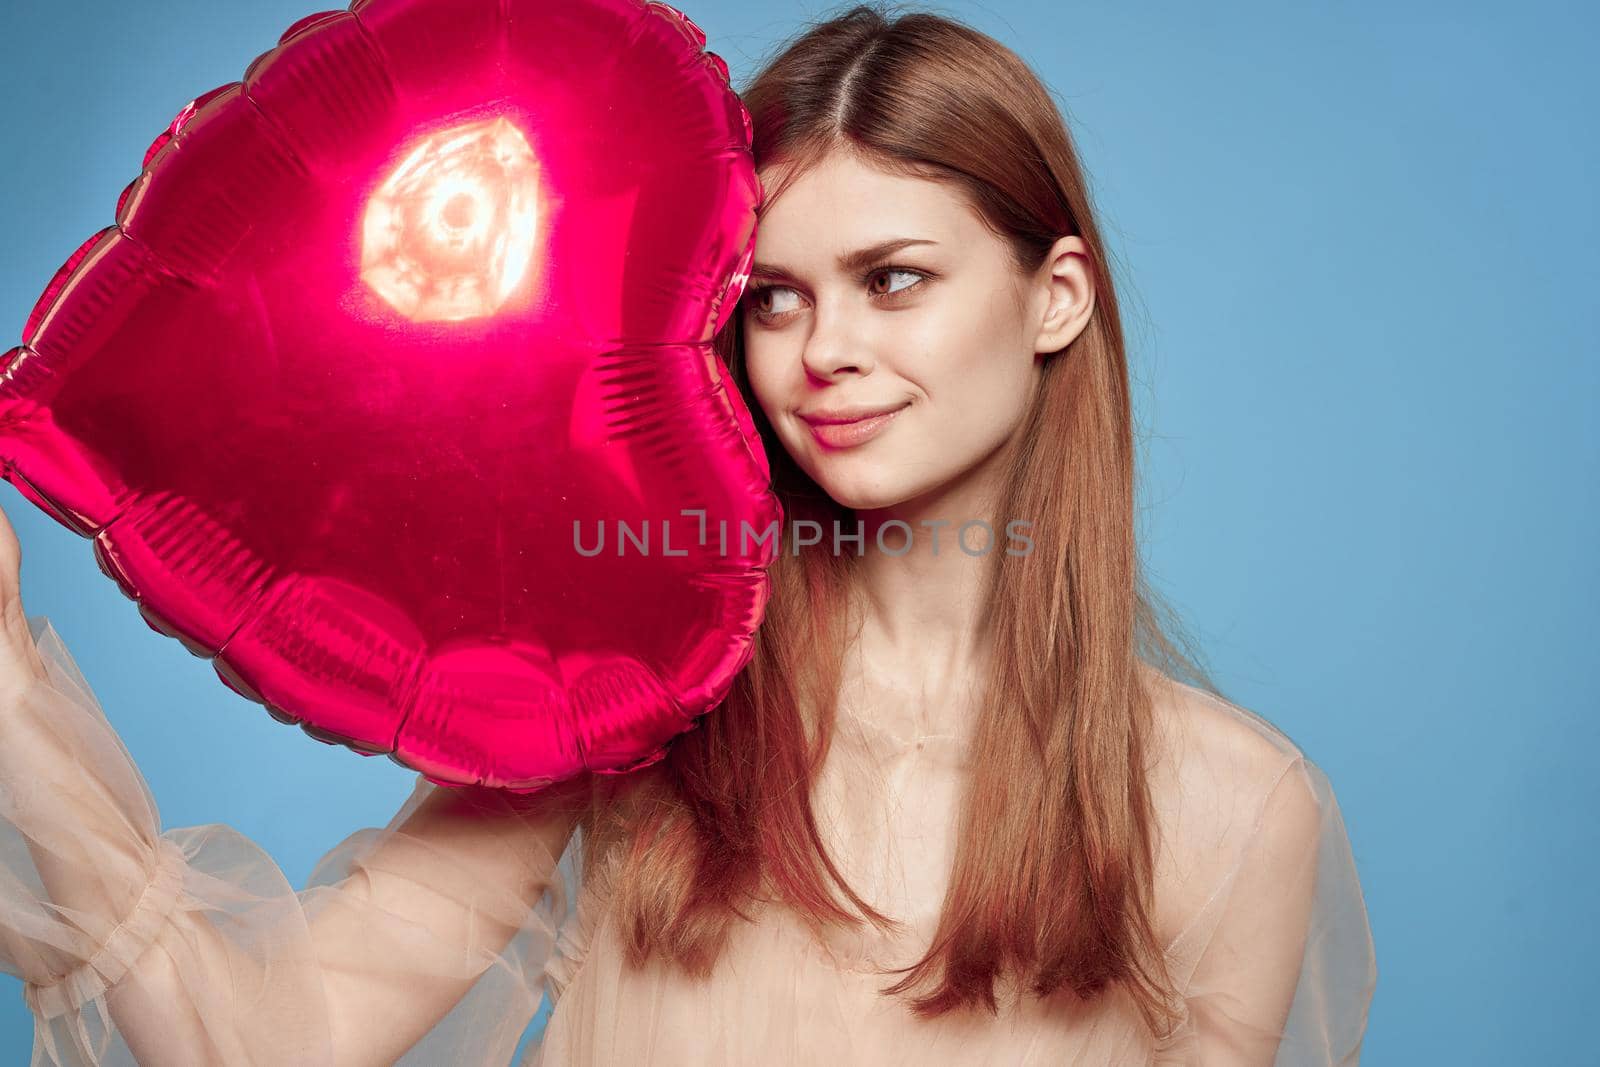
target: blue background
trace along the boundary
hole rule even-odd
[[[1350,831],[1374,928],[1380,975],[1365,1051],[1367,1064],[1573,1062],[1594,995],[1595,924],[1597,690],[1586,615],[1597,594],[1596,229],[1595,9],[1577,4],[1118,4],[999,1],[939,7],[1010,44],[1039,70],[1070,118],[1120,270],[1145,455],[1146,551],[1155,576],[1199,634],[1229,695],[1278,723],[1331,775]],[[154,135],[196,94],[233,79],[311,6],[304,0],[7,3],[0,14],[4,256],[0,258],[0,349],[16,341],[37,293],[79,241],[112,221],[115,201]],[[23,543],[25,608],[55,622],[152,786],[166,827],[225,821],[262,843],[299,886],[320,854],[358,826],[384,824],[410,790],[410,771],[315,743],[224,688],[206,663],[151,630],[93,562],[89,545],[4,486],[0,498]],[[780,38],[834,7],[704,0],[686,6],[741,84]],[[0,1061],[25,1062],[32,1032],[15,980],[0,975]]]

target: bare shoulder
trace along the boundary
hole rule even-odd
[[[1246,844],[1260,829],[1271,798],[1287,793],[1279,787],[1290,773],[1307,764],[1302,750],[1280,729],[1256,712],[1151,670],[1145,675],[1152,702],[1153,727],[1148,776],[1157,824],[1156,867],[1157,919],[1167,938],[1178,934],[1237,862]],[[1299,790],[1296,816],[1314,816],[1315,799],[1309,790]]]

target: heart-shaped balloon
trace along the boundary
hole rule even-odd
[[[81,535],[151,625],[209,658],[227,684],[320,740],[390,757],[440,783],[535,790],[584,770],[615,773],[646,765],[722,698],[750,655],[782,515],[752,420],[709,342],[744,291],[761,193],[750,154],[750,120],[700,29],[671,6],[639,0],[359,0],[347,10],[303,18],[237,82],[194,100],[152,146],[109,227],[86,242],[55,275],[0,369],[0,458],[17,489]]]

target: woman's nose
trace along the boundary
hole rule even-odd
[[[860,330],[851,328],[847,315],[819,313],[815,318],[816,324],[802,352],[802,360],[809,374],[820,379],[828,380],[851,374],[858,375],[870,374],[876,363]]]

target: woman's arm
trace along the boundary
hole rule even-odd
[[[1253,828],[1220,887],[1211,895],[1197,931],[1205,936],[1205,949],[1187,982],[1186,1001],[1192,1025],[1196,1061],[1209,1067],[1353,1067],[1358,1063],[1376,977],[1376,963],[1368,918],[1349,839],[1331,783],[1316,764],[1300,755],[1277,775],[1259,806]]]
[[[308,908],[307,925],[326,1002],[332,1065],[392,1065],[443,1018],[499,956],[537,905],[540,894],[560,875],[554,870],[574,828],[576,813],[558,809],[498,810],[492,802],[477,804],[450,790],[426,786],[427,798],[357,861],[356,870],[321,893],[321,907]],[[273,958],[239,946],[202,919],[164,928],[162,937],[108,997],[110,1011],[141,1063],[191,1062],[191,1050],[208,1048],[210,1019],[186,1012],[173,1019],[170,1006],[187,1004],[195,969],[179,965],[190,947],[198,949],[205,974],[218,976],[242,990],[271,990]],[[270,1049],[252,1048],[256,1058],[271,1062]]]
[[[438,1024],[489,968],[499,967],[500,997],[528,997],[529,976],[501,957],[520,928],[533,927],[527,970],[536,974],[552,946],[562,901],[552,911],[540,905],[546,888],[564,894],[557,865],[588,797],[584,778],[527,799],[488,790],[450,790],[423,781],[388,827],[359,831],[329,853],[305,890],[293,893],[267,854],[225,826],[186,828],[162,834],[149,790],[55,635],[40,618],[50,675],[10,692],[0,707],[0,822],[26,842],[33,869],[26,877],[9,858],[10,885],[0,896],[0,962],[29,981],[30,1007],[72,1026],[61,1045],[92,1047],[50,1056],[57,1063],[99,1062],[95,1026],[80,1027],[103,994],[107,1020],[141,1062],[390,1064]],[[318,878],[342,867],[348,872],[321,885]]]
[[[399,984],[384,966],[362,920],[366,907],[321,910],[311,924],[330,1007],[335,1064],[390,1064],[442,1019],[476,980],[476,964],[461,970],[454,965],[460,954],[487,964],[498,958],[547,888],[558,883],[557,863],[566,848],[586,797],[586,778],[529,801],[515,801],[503,795],[434,788],[392,837],[388,837],[339,889],[435,934],[417,945]],[[449,885],[441,884],[441,871],[450,873]]]

